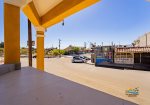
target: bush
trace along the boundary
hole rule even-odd
[[[28,49],[26,48],[21,48],[20,50],[20,54],[27,55],[28,53]]]
[[[0,48],[4,48],[4,42],[1,42],[0,44]]]
[[[2,48],[0,48],[0,56],[2,56],[4,52],[4,49]]]
[[[73,47],[73,51],[76,55],[78,53],[80,49],[78,48],[80,47]]]
[[[65,54],[65,51],[64,50],[60,50],[60,51],[59,53],[59,49],[55,49],[50,51],[49,50],[48,55],[57,56],[60,54],[63,55]]]

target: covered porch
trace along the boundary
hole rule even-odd
[[[136,105],[136,104],[116,97],[102,92],[88,87],[71,81],[65,79],[45,72],[39,71],[37,69],[29,67],[25,67],[21,69],[22,70],[12,72],[5,75],[0,76],[0,103],[2,105]]]
[[[136,104],[116,97],[102,92],[62,78],[42,71],[45,71],[44,64],[44,44],[45,30],[49,27],[62,21],[67,17],[95,3],[101,0],[76,0],[72,1],[68,0],[4,0],[4,42],[5,46],[4,63],[0,68],[0,73],[5,74],[0,76],[0,104],[5,105],[64,105],[101,105],[99,104],[106,105],[136,105]],[[36,30],[36,45],[37,51],[36,68],[28,67],[21,68],[20,55],[20,10],[22,10],[27,17],[33,24]]]
[[[36,68],[39,70],[44,71],[44,41],[45,33],[46,29],[62,21],[69,16],[95,3],[101,1],[99,0],[76,0],[72,1],[68,0],[4,0],[4,64],[8,64],[6,65],[12,64],[14,65],[14,69],[16,70],[20,70],[21,68],[20,55],[20,10],[23,11],[23,12],[31,22],[35,28],[36,30],[36,48],[37,52]]]

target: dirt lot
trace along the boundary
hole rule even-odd
[[[52,74],[59,76],[64,78],[78,83],[107,93],[124,99],[134,102],[141,105],[150,105],[150,72],[145,71],[125,70],[112,69],[108,68],[95,67],[95,66],[91,64],[77,63],[71,63],[71,58],[53,58],[47,59],[46,57],[45,62],[45,71]],[[125,95],[125,91],[130,88],[135,88],[138,87],[139,89],[139,95],[136,97],[129,97]],[[27,58],[23,58],[21,59],[22,63],[22,66],[27,66]],[[34,68],[35,66],[35,60],[34,58],[33,62]]]

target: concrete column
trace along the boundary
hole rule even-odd
[[[16,6],[6,3],[4,3],[4,63],[7,64],[15,64],[15,70],[20,69],[21,66],[20,61],[20,8]]]
[[[45,29],[42,27],[36,27],[37,41],[37,58],[36,62],[37,68],[38,69],[42,71],[44,71],[44,35]]]

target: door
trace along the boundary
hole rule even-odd
[[[141,56],[141,63],[144,64],[149,64],[150,66],[150,53],[142,53]]]
[[[134,63],[140,63],[140,54],[139,53],[135,53],[134,56]]]

